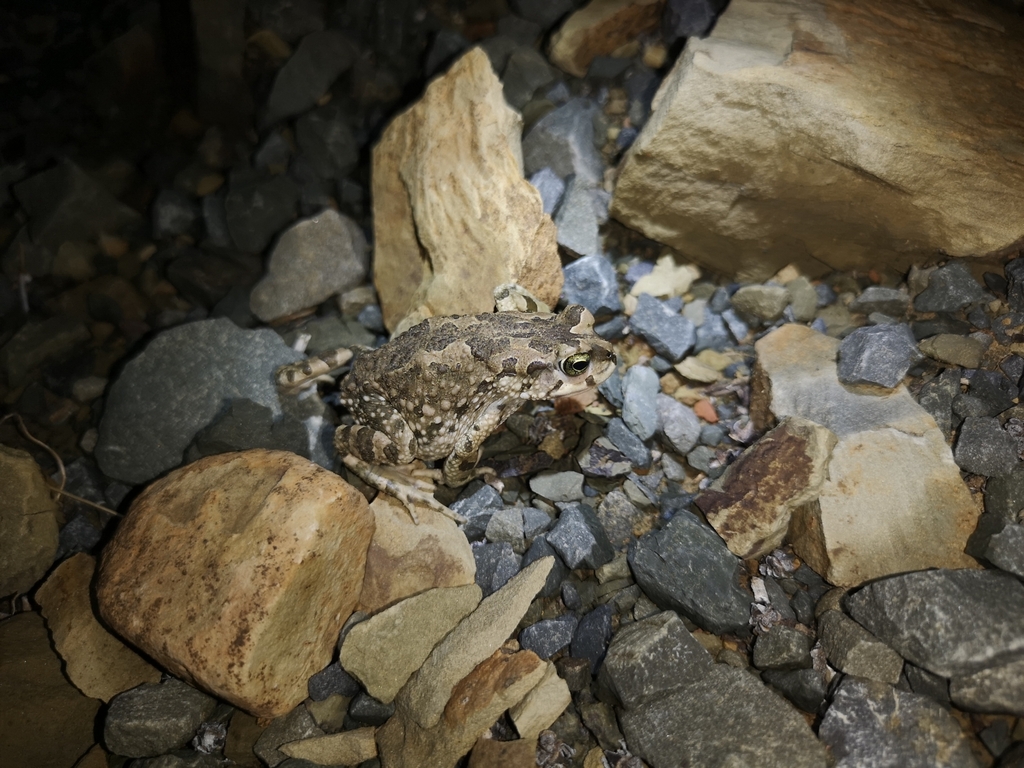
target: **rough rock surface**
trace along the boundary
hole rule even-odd
[[[58,548],[57,504],[52,498],[41,469],[28,452],[0,445],[0,486],[5,490],[0,496],[0,596],[27,592],[46,572],[52,564]]]
[[[624,223],[707,264],[743,278],[764,279],[793,261],[808,275],[885,264],[898,272],[941,251],[953,255],[996,254],[1024,237],[1024,198],[1014,192],[1024,181],[1024,165],[1006,162],[1001,147],[1012,146],[1019,157],[1024,120],[1024,92],[1001,85],[1024,77],[1024,22],[997,8],[973,8],[968,14],[952,6],[923,6],[910,2],[829,0],[781,6],[759,0],[732,1],[707,38],[692,37],[654,99],[654,112],[622,163],[611,214]],[[978,66],[979,50],[987,64]]]
[[[306,697],[306,679],[329,664],[339,629],[358,601],[367,547],[375,525],[364,498],[337,476],[296,455],[277,451],[256,450],[208,457],[164,477],[139,496],[105,550],[96,592],[100,611],[111,627],[171,671],[251,713],[271,718],[286,713]]]
[[[474,48],[453,64],[446,75],[430,83],[421,101],[394,119],[373,151],[374,242],[374,277],[387,327],[396,332],[429,316],[486,312],[493,308],[493,289],[504,283],[517,283],[553,307],[560,294],[562,281],[554,224],[544,211],[540,194],[523,176],[520,116],[505,103],[501,84],[483,50]]]
[[[664,0],[593,0],[567,18],[558,31],[552,36],[549,53],[552,63],[576,77],[584,77],[591,62],[598,56],[611,54],[622,45],[634,40],[640,35],[658,27],[664,6]]]
[[[858,391],[839,384],[836,368],[838,341],[803,326],[792,324],[780,327],[756,343],[758,358],[752,381],[751,417],[763,427],[787,416],[799,416],[828,428],[838,437],[817,503],[804,506],[793,515],[789,537],[799,555],[832,584],[851,587],[888,574],[932,567],[968,568],[976,563],[963,552],[966,541],[975,528],[979,514],[939,428],[902,385],[885,394]]]

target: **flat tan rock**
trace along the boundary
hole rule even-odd
[[[543,211],[539,192],[523,178],[520,114],[506,104],[502,86],[482,49],[474,48],[457,60],[444,76],[432,81],[419,101],[392,121],[374,149],[372,160],[372,195],[374,202],[374,277],[386,326],[395,333],[430,316],[491,312],[494,287],[515,282],[553,307],[559,298],[562,280],[554,223]]]
[[[664,6],[664,0],[592,0],[587,5],[570,15],[552,37],[549,52],[550,61],[568,73],[578,77],[584,77],[592,61],[598,56],[609,55],[622,46],[634,40],[643,33],[657,29],[660,23]]]
[[[96,568],[95,558],[79,552],[61,563],[34,594],[53,639],[54,646],[65,662],[65,672],[75,686],[87,696],[107,702],[119,693],[145,683],[159,683],[162,673],[101,625],[93,609],[91,587]]]
[[[733,0],[705,39],[691,37],[654,99],[654,112],[621,164],[610,213],[619,221],[741,281],[760,282],[791,262],[810,278],[835,270],[883,268],[902,273],[910,265],[931,261],[940,252],[953,256],[1000,255],[1024,237],[1024,144],[1024,90],[1012,84],[1024,81],[1024,18],[996,7],[942,1],[923,4],[910,0],[804,0],[783,4],[754,0]]]
[[[798,417],[788,417],[741,454],[729,467],[721,479],[697,498],[695,502],[732,552],[742,559],[759,558],[781,545],[786,535],[793,512],[801,506],[817,500],[837,438],[832,432],[818,424]]]
[[[549,556],[535,561],[511,579],[500,589],[488,597],[435,647],[422,667],[409,681],[398,697],[400,708],[423,729],[429,729],[436,725],[441,716],[454,688],[480,663],[491,656],[513,632],[535,596],[543,586],[555,559]]]
[[[432,589],[406,599],[358,624],[349,631],[340,650],[340,661],[345,670],[361,682],[371,696],[385,703],[391,702],[408,679],[421,666],[436,644],[481,602],[482,591],[475,583],[457,587]]]
[[[387,494],[379,494],[370,507],[375,519],[375,532],[368,550],[365,573],[358,609],[367,613],[375,613],[406,598],[434,588],[463,586],[475,583],[476,566],[471,547],[465,535],[451,519],[423,505],[416,508],[420,524],[413,523],[408,512],[402,504]]]
[[[761,429],[780,419],[795,416],[812,421],[831,431],[837,437],[817,499],[793,510],[788,537],[797,553],[817,572],[835,586],[851,587],[885,575],[929,568],[959,568],[978,566],[964,551],[967,539],[974,530],[980,513],[933,418],[916,403],[903,385],[884,391],[846,387],[838,381],[835,362],[840,341],[792,323],[775,330],[756,343],[757,361],[752,377],[751,417]]]
[[[510,741],[499,741],[485,736],[480,737],[474,746],[470,755],[468,768],[536,768],[537,748],[536,739],[518,739]]]
[[[52,565],[58,546],[57,504],[53,499],[41,470],[30,454],[24,451],[0,445],[0,488],[5,489],[0,495],[0,597],[28,592]]]
[[[529,650],[510,654],[498,650],[480,663],[452,689],[450,698],[444,707],[442,716],[431,726],[425,727],[401,707],[396,714],[378,730],[377,739],[381,763],[388,768],[421,768],[425,766],[449,766],[470,751],[482,732],[491,726],[508,709],[516,704],[543,679],[547,665]]]
[[[365,727],[328,735],[314,737],[285,744],[278,749],[286,755],[322,765],[358,765],[377,756],[377,748],[375,740],[375,727]]]
[[[149,486],[135,501],[103,555],[96,593],[101,614],[111,627],[173,673],[259,717],[276,717],[291,710],[305,698],[307,678],[330,663],[339,628],[354,608],[361,588],[366,552],[375,526],[364,497],[336,475],[299,456],[281,451],[253,450],[208,457],[175,471]]]
[[[552,725],[571,703],[571,695],[567,683],[558,674],[554,663],[548,662],[543,678],[523,699],[510,710],[511,717],[521,738],[535,742],[541,732]]]

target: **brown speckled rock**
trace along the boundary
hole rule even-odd
[[[109,625],[175,674],[259,717],[275,717],[291,710],[306,697],[306,679],[329,663],[340,627],[356,604],[362,584],[366,552],[375,525],[364,498],[339,477],[301,457],[282,451],[253,450],[208,457],[176,471],[149,486],[137,499],[104,554],[96,591],[100,610]]]
[[[571,14],[562,26],[551,38],[550,59],[556,66],[577,77],[584,77],[592,61],[598,56],[611,54],[622,46],[634,40],[643,33],[657,29],[661,20],[665,0],[593,0],[582,8]]]

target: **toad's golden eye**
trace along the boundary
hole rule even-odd
[[[561,368],[564,373],[571,377],[579,376],[585,373],[589,368],[591,357],[589,353],[581,352],[572,355],[563,360],[561,364]]]

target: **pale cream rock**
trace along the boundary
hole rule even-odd
[[[57,504],[54,500],[40,468],[30,454],[24,451],[0,445],[0,516],[0,596],[24,593],[31,589],[52,565],[58,546]]]
[[[712,383],[721,378],[720,372],[704,364],[694,356],[690,356],[673,366],[677,372],[685,378],[694,381],[704,383]]]
[[[510,711],[510,715],[521,738],[525,739],[536,740],[541,732],[551,726],[565,710],[571,702],[571,694],[565,681],[558,674],[554,663],[547,662],[544,678],[517,704]]]
[[[502,86],[482,48],[472,48],[428,86],[421,100],[393,120],[372,152],[372,195],[374,202],[374,279],[387,327],[396,333],[427,317],[492,311],[494,287],[515,282],[552,307],[560,296],[562,277],[554,223],[543,210],[539,192],[523,178],[520,114],[506,104]]]
[[[117,694],[145,683],[159,683],[162,673],[150,664],[101,625],[94,612],[91,596],[91,587],[96,567],[95,558],[79,552],[61,563],[35,593],[57,651],[65,661],[65,673],[75,686],[87,696],[107,702]]]
[[[365,727],[348,731],[305,739],[284,744],[277,749],[292,758],[297,758],[322,765],[358,765],[377,756],[377,748],[375,738],[375,727]]]
[[[836,371],[837,340],[800,325],[787,324],[755,343],[758,360],[752,378],[751,417],[760,429],[788,416],[801,416],[830,430],[838,437],[817,502],[806,504],[793,513],[788,537],[799,555],[833,585],[849,587],[886,575],[935,567],[955,568],[976,567],[975,561],[963,552],[968,537],[974,530],[980,513],[935,422],[902,385],[890,391],[860,390],[840,384]]]
[[[340,650],[340,661],[345,670],[361,682],[371,696],[385,703],[391,702],[412,674],[419,669],[436,644],[481,602],[482,591],[475,583],[457,587],[431,589],[408,598],[356,625],[347,634]]]
[[[1024,90],[1014,84],[1024,81],[1024,19],[991,5],[966,6],[945,0],[920,4],[911,0],[803,0],[782,4],[765,0],[733,0],[705,39],[691,37],[654,100],[654,112],[621,164],[611,214],[620,221],[706,265],[745,280],[762,281],[791,261],[810,278],[832,271],[879,267],[901,272],[942,252],[952,256],[1000,255],[1024,238]]]
[[[593,59],[603,55],[611,55],[627,43],[634,42],[639,35],[659,28],[665,0],[592,0],[587,5],[571,14],[551,38],[549,58],[556,66],[577,77],[584,77]]]
[[[275,717],[290,711],[307,696],[306,680],[329,664],[340,627],[357,603],[374,521],[363,496],[336,475],[292,453],[259,449],[208,457],[175,471],[149,486],[135,501],[104,553],[97,586],[99,610],[110,627],[175,674],[257,716]]]
[[[691,264],[677,264],[672,254],[664,254],[658,258],[652,271],[635,282],[630,291],[628,296],[636,297],[644,293],[657,297],[665,298],[684,295],[689,289],[694,281],[702,275],[700,269]]]
[[[418,525],[414,524],[402,503],[388,494],[379,494],[370,506],[376,522],[376,528],[367,553],[365,574],[358,609],[367,613],[375,613],[408,597],[437,587],[456,587],[475,583],[475,559],[465,535],[452,520],[424,505],[417,505]]]

